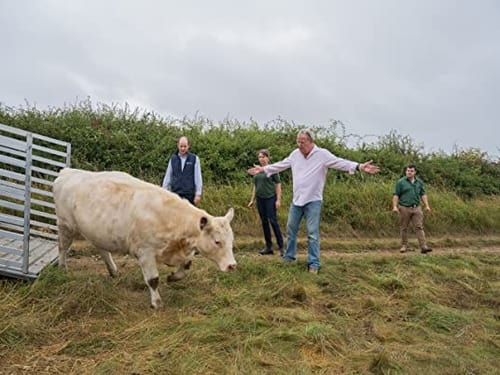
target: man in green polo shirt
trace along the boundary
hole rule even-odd
[[[400,221],[400,230],[402,241],[401,253],[408,251],[408,227],[410,222],[413,224],[420,247],[422,253],[427,253],[433,250],[427,246],[423,225],[423,213],[419,202],[423,202],[425,210],[429,212],[431,209],[429,205],[423,182],[416,177],[417,170],[415,164],[409,164],[405,169],[405,177],[400,178],[396,183],[393,194],[393,212],[398,213]]]

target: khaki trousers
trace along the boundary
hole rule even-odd
[[[400,232],[403,245],[408,245],[408,229],[410,222],[414,227],[417,239],[419,243],[420,248],[425,248],[427,247],[423,225],[423,214],[422,210],[420,206],[415,207],[411,207],[399,206]]]

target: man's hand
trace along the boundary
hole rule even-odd
[[[195,195],[194,200],[194,205],[197,206],[198,206],[201,200],[201,196],[199,195]]]
[[[249,174],[253,176],[264,171],[264,168],[261,166],[254,165],[253,167],[248,169],[247,172]]]
[[[381,169],[377,166],[370,164],[374,161],[370,160],[369,161],[359,164],[359,170],[366,173],[373,174],[378,173],[380,170]]]

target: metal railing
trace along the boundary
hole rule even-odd
[[[57,241],[57,230],[55,208],[52,192],[53,182],[62,168],[70,166],[71,144],[52,138],[5,125],[0,123],[0,269],[27,274],[34,257],[41,258],[44,254],[30,252],[30,239],[37,238],[42,238],[53,242]]]

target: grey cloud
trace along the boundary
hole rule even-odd
[[[217,122],[231,116],[241,121],[252,119],[264,123],[280,117],[296,123],[327,126],[332,118],[347,124],[349,133],[383,135],[394,129],[423,143],[428,150],[452,151],[454,146],[478,147],[498,158],[500,131],[495,124],[500,114],[496,104],[500,85],[500,5],[494,1],[483,0],[472,2],[463,0],[381,1],[257,1],[253,2],[215,1],[203,3],[196,1],[68,1],[29,0],[21,2],[0,2],[0,30],[5,36],[2,49],[6,52],[0,61],[0,102],[10,106],[22,105],[25,99],[40,106],[60,106],[88,96],[95,102],[135,104],[166,116],[192,116],[199,113]]]

